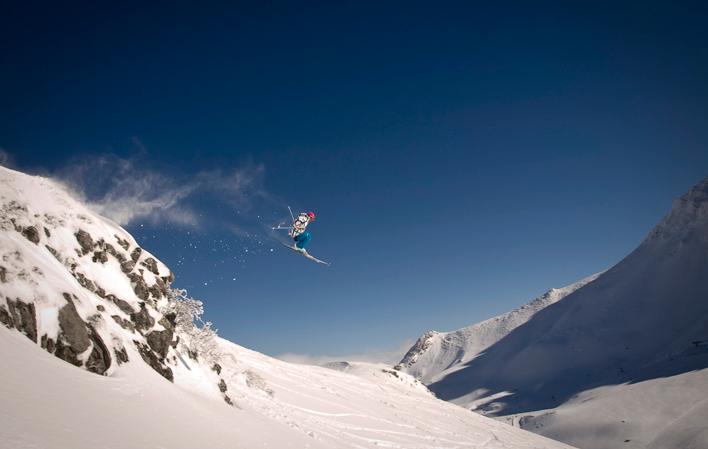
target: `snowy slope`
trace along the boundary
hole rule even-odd
[[[668,215],[654,228],[635,251],[611,269],[563,289],[554,298],[538,298],[524,308],[452,333],[426,333],[411,349],[397,368],[421,378],[440,397],[481,413],[497,417],[516,426],[586,449],[633,448],[708,448],[708,256],[708,177],[676,201]]]
[[[691,342],[708,340],[708,197],[708,177],[674,203],[672,210],[652,231],[635,251],[595,280],[559,301],[539,311],[528,321],[459,370],[429,386],[440,397],[467,406],[478,406],[481,399],[499,398],[477,409],[486,413],[504,415],[556,407],[580,392],[603,385],[642,381],[708,367],[708,351],[704,345],[696,350]]]
[[[251,448],[255,447],[298,448],[558,448],[567,446],[481,416],[435,398],[422,384],[406,374],[377,365],[343,364],[334,369],[289,364],[246,349],[221,339],[212,339],[217,353],[212,361],[199,345],[191,346],[190,336],[169,307],[175,301],[170,289],[172,276],[166,266],[142,249],[126,231],[84,207],[54,181],[0,168],[0,321],[6,326],[0,326],[0,448],[195,448]]]
[[[558,408],[504,417],[505,421],[548,437],[567,442],[581,448],[612,449],[619,447],[630,449],[652,448],[656,449],[693,448],[708,449],[708,368],[665,378],[657,378],[637,383],[605,386],[582,392]]]
[[[555,303],[579,288],[596,279],[599,274],[595,274],[575,283],[562,288],[555,288],[519,308],[507,313],[452,332],[442,332],[430,331],[421,336],[395,368],[412,375],[426,384],[434,383],[455,371],[462,368],[484,350],[503,338],[516,328],[529,320],[535,313],[551,304]]]

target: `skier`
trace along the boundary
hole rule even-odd
[[[305,230],[309,223],[315,221],[315,213],[311,211],[309,212],[301,212],[294,221],[292,225],[292,229],[288,232],[295,242],[295,247],[300,251],[306,254],[307,252],[305,248],[313,236]]]

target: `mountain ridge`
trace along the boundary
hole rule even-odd
[[[555,303],[574,291],[595,280],[601,273],[597,273],[564,287],[551,289],[527,303],[511,311],[454,331],[446,332],[429,331],[422,335],[394,368],[403,371],[416,377],[424,383],[429,384],[450,373],[455,367],[468,362],[485,349],[500,340],[514,329],[530,319],[535,313],[551,304]]]
[[[463,368],[429,386],[438,396],[462,405],[478,404],[485,397],[496,397],[479,410],[492,415],[519,413],[556,407],[578,392],[604,385],[640,381],[708,367],[708,357],[693,350],[691,342],[708,340],[708,304],[703,300],[708,294],[708,181],[707,177],[675,201],[670,211],[650,232],[637,248],[594,281],[540,311]]]

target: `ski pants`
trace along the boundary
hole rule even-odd
[[[303,249],[305,248],[312,238],[311,234],[309,232],[305,232],[301,234],[300,234],[294,238],[297,247]]]

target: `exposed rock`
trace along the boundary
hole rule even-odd
[[[0,306],[0,322],[2,322],[6,327],[10,328],[14,328],[14,321],[12,317],[6,309],[2,306]]]
[[[154,327],[155,321],[150,315],[146,307],[145,303],[140,303],[140,312],[130,314],[131,321],[135,324],[135,328],[140,331],[144,331]]]
[[[123,273],[127,274],[131,272],[134,268],[136,263],[131,260],[124,260],[121,264],[120,266]]]
[[[111,301],[117,305],[119,309],[125,313],[130,316],[132,314],[136,312],[131,305],[127,302],[119,298],[112,294],[108,294],[105,298]]]
[[[97,305],[96,307],[98,311],[103,312],[105,312],[105,307],[102,305]]]
[[[147,257],[142,263],[141,261],[141,265],[145,266],[148,270],[157,276],[159,275],[159,273],[157,263],[155,259],[151,257]]]
[[[106,263],[108,260],[107,253],[104,251],[95,251],[92,260],[94,263],[99,262],[102,264]]]
[[[91,251],[94,245],[93,240],[89,233],[83,230],[79,230],[75,235],[76,238],[80,246],[82,251],[82,255],[84,255]]]
[[[157,277],[154,285],[149,288],[150,293],[157,299],[168,296],[168,289],[166,284],[161,278]]]
[[[220,391],[220,392],[225,393],[227,390],[227,386],[224,380],[225,379],[220,379],[219,384],[218,382],[218,387]]]
[[[149,346],[141,343],[135,340],[134,342],[143,360],[157,372],[171,382],[173,382],[174,377],[171,369],[163,364],[154,352],[150,348]]]
[[[121,263],[125,262],[127,259],[125,255],[121,252],[117,251],[113,246],[109,244],[105,244],[104,249],[107,253],[112,255],[113,256]]]
[[[110,368],[111,362],[110,352],[100,336],[92,326],[89,326],[90,338],[93,344],[93,349],[86,363],[85,368],[89,371],[98,374],[103,374]]]
[[[111,318],[123,328],[132,332],[135,332],[135,328],[134,324],[130,321],[124,319],[118,315],[112,315]]]
[[[22,332],[31,340],[36,343],[37,341],[37,327],[35,307],[33,303],[25,303],[19,300],[13,301],[8,298],[7,299],[8,310],[15,328]]]
[[[6,283],[7,281],[7,271],[5,267],[1,266],[0,267],[0,282],[2,283]]]
[[[46,334],[42,336],[41,343],[41,347],[46,350],[50,353],[54,353],[55,348],[55,344],[53,339],[49,338]]]
[[[116,239],[117,243],[127,251],[128,250],[130,245],[128,241],[120,238],[118,235],[114,235],[114,236]]]
[[[135,273],[130,273],[128,276],[131,281],[136,296],[144,301],[147,301],[149,296],[149,290],[145,281],[141,276]]]
[[[131,259],[134,263],[138,261],[142,252],[142,248],[138,247],[136,247],[132,252],[130,258],[131,256]]]
[[[26,237],[27,239],[33,243],[38,244],[40,240],[40,235],[36,227],[32,226],[31,226],[24,228],[22,231],[22,235]]]
[[[214,363],[212,367],[210,368],[214,371],[219,375],[221,372],[222,368],[218,363]]]
[[[60,262],[62,262],[59,252],[52,247],[48,245],[45,245],[45,248]]]
[[[156,284],[148,288],[148,290],[153,299],[158,300],[162,298],[163,294],[162,290],[161,290]]]
[[[66,292],[63,297],[67,300],[67,304],[59,310],[58,318],[59,324],[62,334],[60,340],[65,340],[69,347],[77,355],[87,350],[90,345],[90,340],[86,325],[79,315],[70,296]]]
[[[229,396],[225,394],[224,397],[225,402],[230,405],[233,406],[234,406],[234,404]]]
[[[50,234],[49,228],[48,230],[45,226],[44,228],[43,227],[44,231],[44,232],[47,238],[50,238],[51,236],[51,232]]]
[[[114,348],[114,354],[117,361],[119,365],[123,363],[125,363],[129,361],[128,355],[126,350],[124,347],[119,350],[116,348]]]
[[[169,346],[172,340],[173,334],[172,330],[166,330],[162,331],[152,331],[146,335],[146,339],[149,345],[155,352],[159,354],[161,358],[165,358],[169,349]]]
[[[81,286],[92,292],[96,292],[96,288],[95,284],[82,273],[78,272],[73,272],[72,274],[77,280]]]
[[[96,295],[102,298],[105,298],[106,296],[105,290],[101,287],[97,285],[95,285],[96,288],[96,292],[95,290]]]
[[[56,343],[56,348],[54,352],[55,356],[63,360],[76,366],[82,366],[82,362],[78,358],[78,354],[69,346],[63,342],[61,338],[59,338]]]
[[[159,324],[160,324],[167,329],[169,329],[174,330],[176,325],[176,313],[172,312],[165,314],[162,319],[159,320]]]

